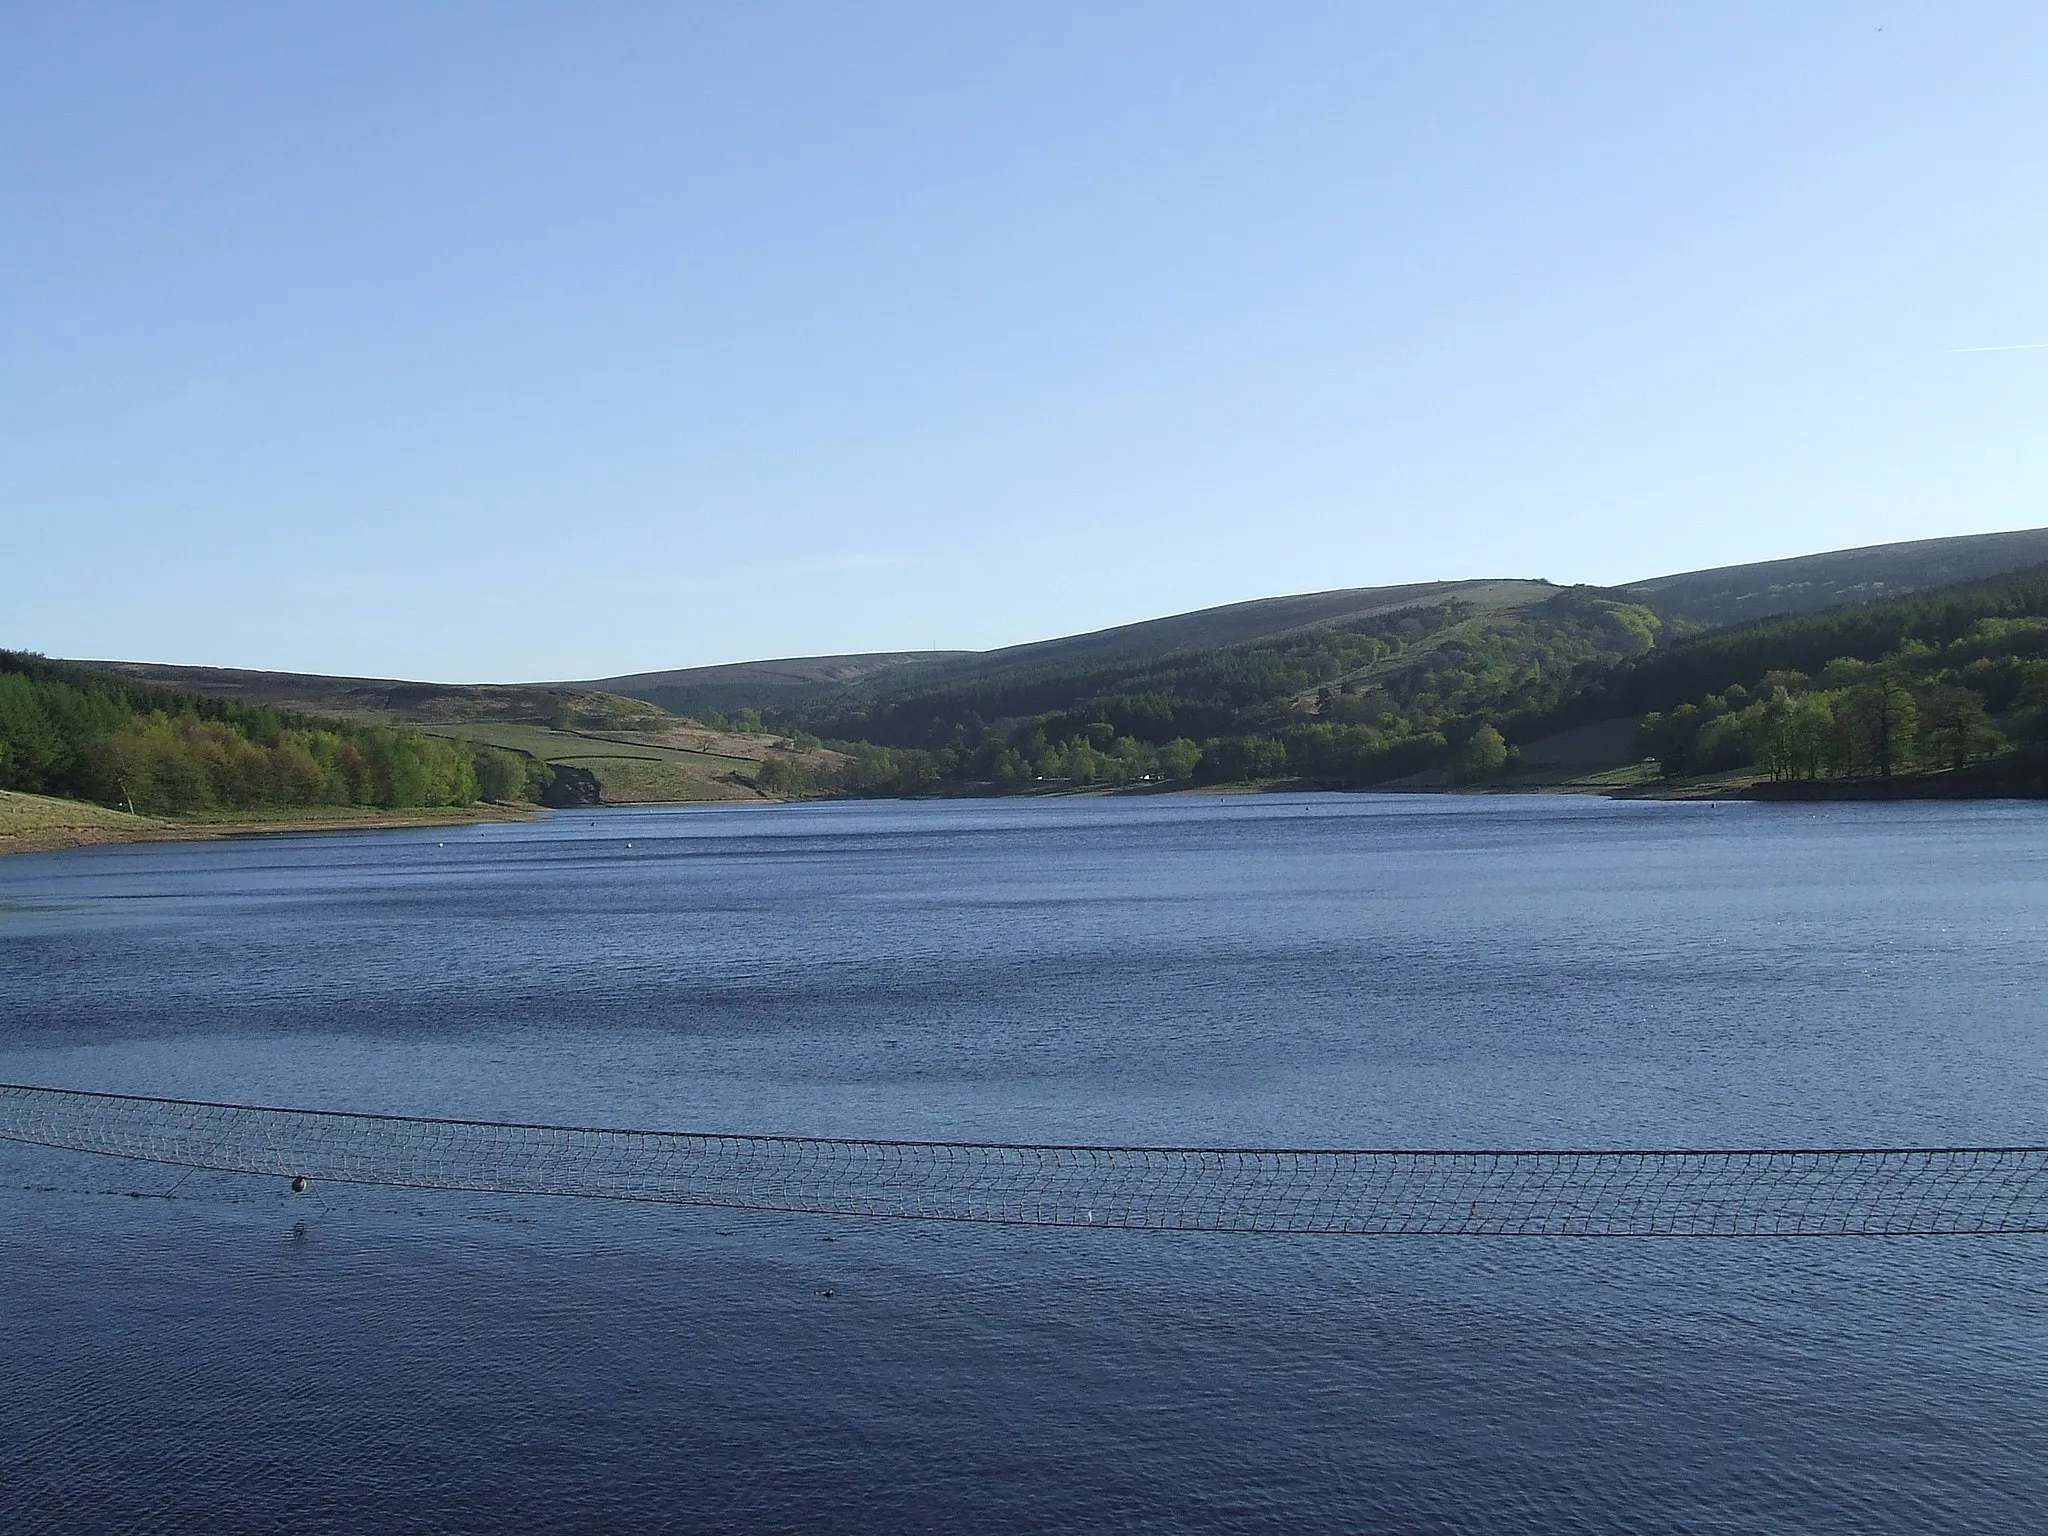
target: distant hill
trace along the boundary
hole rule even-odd
[[[972,652],[930,651],[922,652],[888,652],[752,661],[643,673],[586,682],[556,684],[557,688],[598,692],[647,700],[677,714],[694,715],[707,710],[734,711],[748,707],[775,707],[826,690],[867,681],[904,668],[973,656]]]
[[[1755,772],[1783,786],[1832,782],[1839,791],[1899,777],[1916,781],[1882,793],[2040,796],[2048,792],[2048,562],[1896,596],[1703,631],[1619,661],[1578,671],[1555,708],[1501,721],[1508,738],[1551,746],[1617,721],[1640,722],[1631,743],[1667,775]]]
[[[1941,612],[2033,625],[2032,597],[1960,591],[2048,561],[2048,528],[1876,546],[1646,579],[1614,590],[1503,578],[1338,589],[1242,602],[985,652],[900,651],[781,659],[638,673],[583,682],[494,685],[443,684],[124,663],[98,664],[127,677],[243,702],[342,716],[454,727],[521,725],[609,738],[607,761],[713,758],[763,762],[731,740],[682,742],[677,730],[761,727],[790,743],[776,748],[815,783],[880,793],[1203,780],[1223,782],[1288,775],[1316,783],[1359,784],[1490,777],[1509,745],[1530,747],[1530,767],[1559,754],[1538,746],[1544,732],[1572,732],[1570,757],[1630,751],[1620,727],[1587,733],[1595,725],[1689,704],[1717,710],[1771,673],[1889,657],[1898,635],[1862,635],[1876,615],[1790,631],[1750,629],[1950,593]],[[1929,689],[1975,688],[1991,717],[2033,708],[2030,640],[1948,634],[1944,620],[1911,619],[1946,646],[1982,643],[2002,682],[1928,672]],[[588,754],[581,737],[552,745],[546,759]],[[1719,658],[1732,644],[1745,658],[1719,678]],[[745,770],[710,763],[738,793]],[[1853,692],[1815,681],[1815,698]]]
[[[1525,606],[1554,595],[1559,589],[1548,582],[1510,579],[1468,579],[1381,587],[1343,589],[1241,602],[1076,635],[960,656],[920,672],[921,680],[988,678],[1052,663],[1071,668],[1120,663],[1191,649],[1239,645],[1294,634],[1307,629],[1372,618],[1404,610],[1433,607],[1456,600],[1487,611]]]
[[[1172,696],[1185,704],[1198,696],[1208,701],[1191,709],[1171,708],[1157,724],[1163,730],[1220,729],[1259,699],[1283,710],[1293,695],[1325,685],[1348,687],[1388,667],[1397,648],[1408,667],[1440,646],[1460,642],[1555,597],[1563,590],[1546,582],[1484,579],[1336,590],[1243,602],[1072,636],[906,666],[790,702],[778,716],[830,736],[907,745],[936,745],[961,730],[978,731],[983,722],[1075,710],[1120,709],[1108,700]]]
[[[768,711],[791,709],[848,690],[895,693],[978,679],[996,680],[1053,665],[1081,670],[1195,648],[1243,644],[1312,628],[1460,598],[1490,609],[1536,601],[1559,590],[1548,583],[1512,580],[1460,580],[1331,591],[1252,600],[986,652],[889,652],[766,660],[644,673],[556,685],[563,688],[600,691],[649,700],[681,715],[755,707]]]
[[[782,659],[634,674],[554,686],[647,699],[681,715],[755,707],[767,713],[826,715],[830,701],[877,701],[972,687],[990,699],[983,715],[1060,707],[1044,688],[1030,686],[1049,672],[1073,678],[1194,649],[1238,646],[1458,600],[1484,613],[1528,607],[1564,590],[1546,581],[1479,579],[1342,589],[1248,601],[986,652],[891,652]],[[2048,560],[2048,528],[1914,541],[1649,578],[1616,589],[1689,631],[1903,594],[2002,573]]]
[[[520,684],[514,685],[450,684],[113,661],[80,663],[154,685],[276,708],[341,717],[441,724],[481,721],[525,722],[576,728],[627,728],[664,712],[646,701],[580,685]]]
[[[1903,542],[1665,576],[1628,583],[1622,589],[1667,615],[1693,626],[1717,627],[1907,594],[1970,579],[1994,576],[2048,560],[2048,528]]]
[[[1532,607],[1565,589],[1540,580],[1480,579],[1341,589],[1247,601],[986,652],[902,651],[786,658],[644,672],[593,680],[509,685],[433,683],[126,662],[91,663],[142,681],[253,703],[332,714],[423,722],[505,721],[615,730],[655,711],[685,716],[757,708],[768,714],[812,714],[833,698],[879,700],[966,686],[987,695],[999,711],[1005,693],[1033,692],[1029,707],[1053,708],[1036,685],[1052,673],[1080,678],[1191,650],[1244,645],[1458,601],[1476,615]],[[1914,541],[1655,577],[1629,583],[1615,593],[1647,605],[1688,632],[1908,593],[2048,561],[2048,528]]]
[[[1239,605],[881,674],[863,683],[815,695],[768,715],[771,728],[837,743],[850,760],[843,786],[878,793],[973,792],[976,786],[1025,792],[1042,785],[1158,785],[1191,778],[1215,783],[1290,776],[1326,783],[1384,782],[1425,772],[1476,773],[1506,749],[1499,733],[1479,734],[1486,721],[1555,709],[1583,668],[1603,668],[1651,649],[1661,626],[1656,613],[1620,594],[1532,581],[1473,581],[1332,592]]]

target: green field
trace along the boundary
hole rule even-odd
[[[751,790],[723,775],[715,777],[700,768],[670,762],[617,757],[555,760],[586,769],[598,777],[607,802],[645,804],[745,799],[758,798]]]
[[[609,760],[673,761],[715,772],[734,772],[750,777],[759,764],[749,759],[624,741],[537,725],[493,723],[422,726],[424,732],[506,748],[546,762],[583,762]]]
[[[759,764],[750,759],[621,741],[537,725],[491,723],[421,726],[425,732],[519,752],[542,762],[586,769],[598,779],[606,801],[617,803],[687,802],[755,798],[748,785],[759,771]]]

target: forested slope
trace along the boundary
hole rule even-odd
[[[232,699],[168,690],[96,669],[13,652],[0,652],[0,788],[88,800],[145,814],[323,805],[399,808],[465,805],[484,799],[511,800],[537,795],[536,765],[512,753],[432,738],[405,728],[302,716]]]
[[[1638,654],[1654,643],[1659,621],[1650,610],[1591,589],[1559,589],[1536,583],[1473,583],[1457,594],[1431,590],[1356,617],[1300,627],[1248,642],[1129,653],[1032,647],[998,667],[891,681],[893,686],[847,690],[765,716],[773,729],[814,733],[857,759],[852,786],[890,793],[951,784],[1019,788],[1042,783],[1221,782],[1292,775],[1332,784],[1365,784],[1439,767],[1473,778],[1499,771],[1506,751],[1491,718],[1557,706],[1562,685],[1581,666]]]
[[[2048,564],[1911,596],[1742,625],[1690,638],[1614,665],[1582,668],[1558,706],[1507,722],[1509,735],[1523,740],[1599,719],[1643,715],[1638,745],[1672,776],[1753,766],[1772,779],[1885,778],[1909,772],[1959,768],[2012,753],[2028,758],[2048,747]]]
[[[772,726],[834,739],[856,762],[845,787],[879,793],[997,790],[1142,782],[1284,780],[1353,788],[1434,774],[1451,782],[1481,783],[1513,772],[1518,746],[1605,721],[1641,721],[1629,750],[1613,766],[1648,756],[1669,777],[1750,769],[1770,779],[1866,781],[2003,763],[2031,782],[2048,740],[2048,565],[1907,596],[1674,638],[1664,617],[1620,593],[1582,587],[1488,609],[1459,599],[1431,601],[1239,645],[1188,647],[1119,664],[1070,666],[1055,655],[1037,665],[824,698],[769,719]]]

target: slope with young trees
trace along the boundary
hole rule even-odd
[[[1778,781],[1885,780],[2011,758],[2023,779],[2048,746],[2048,565],[1905,597],[1743,625],[1689,639],[1613,666],[1583,670],[1559,706],[1509,723],[1524,738],[1602,718],[1642,715],[1637,745],[1672,777],[1749,768]]]
[[[531,799],[538,791],[533,764],[514,753],[445,741],[398,727],[308,717],[201,694],[170,691],[101,671],[14,652],[0,652],[0,788],[85,800],[148,815],[329,805],[394,809],[461,806],[480,800]]]
[[[1499,775],[1511,759],[1495,719],[1552,706],[1577,667],[1636,654],[1654,643],[1659,621],[1649,609],[1588,588],[1559,589],[1531,582],[1508,595],[1435,594],[1362,617],[1302,627],[1233,645],[1195,645],[1125,657],[1039,655],[1002,668],[843,692],[768,717],[775,728],[804,730],[834,742],[856,762],[846,787],[888,792],[1106,785],[1151,781],[1230,782],[1285,777],[1332,785],[1363,785],[1433,770],[1471,781]]]

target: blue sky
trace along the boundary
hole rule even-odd
[[[1478,574],[1603,581],[1886,540],[2048,524],[2048,350],[1960,351],[2048,342],[2048,11],[2035,4],[1100,5],[8,5],[0,21],[0,643],[58,654],[453,679],[577,678],[762,655],[1010,643],[1279,592]]]

